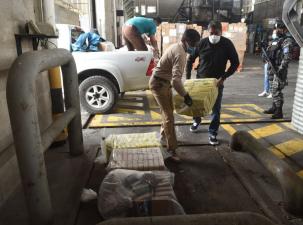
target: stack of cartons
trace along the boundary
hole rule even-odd
[[[177,43],[180,41],[185,30],[191,28],[197,30],[201,35],[202,33],[202,27],[197,25],[198,24],[191,24],[191,25],[179,23],[163,23],[158,27],[156,36],[161,56],[167,49],[167,48],[173,44]]]
[[[247,42],[247,27],[245,23],[236,23],[232,24],[229,24],[227,32],[223,32],[223,36],[224,36],[230,39],[233,43],[237,51],[239,57],[240,63],[238,70],[239,71],[241,71],[243,67],[244,55],[246,50]]]
[[[176,113],[183,115],[194,117],[203,117],[208,115],[211,111],[214,105],[217,98],[218,92],[216,79],[212,78],[207,79],[194,79],[186,80],[184,83],[185,90],[187,91],[192,98],[194,104],[190,107],[184,104],[184,98],[176,94],[174,97],[174,104]]]

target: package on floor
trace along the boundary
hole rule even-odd
[[[120,169],[137,170],[141,171],[160,170],[164,170],[166,169],[163,158],[161,150],[159,147],[152,147],[154,148],[147,147],[149,148],[126,149],[113,149],[110,158],[107,168],[108,172],[115,169]]]
[[[148,171],[144,172],[140,171],[116,169],[110,172],[104,179],[99,189],[98,206],[99,211],[103,218],[107,219],[123,217],[131,217],[175,215],[185,214],[182,207],[178,202],[173,189],[174,175],[168,171]],[[154,208],[156,206],[162,209],[160,211]]]
[[[158,138],[157,132],[151,132],[149,133],[141,133],[121,134],[117,134],[109,135],[105,140],[103,145],[102,143],[102,147],[105,148],[105,152],[108,160],[110,156],[113,149],[134,149],[143,148],[156,147],[160,147],[159,136]]]

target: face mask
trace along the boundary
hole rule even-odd
[[[273,32],[272,37],[273,40],[278,38],[278,36],[275,32],[274,34]]]
[[[186,52],[191,55],[194,55],[195,51],[195,47],[191,47],[187,42],[185,42]]]
[[[221,36],[215,35],[210,35],[209,38],[210,43],[213,44],[217,44],[220,40]]]
[[[187,53],[191,55],[194,55],[195,51],[195,47],[188,46],[187,49]]]

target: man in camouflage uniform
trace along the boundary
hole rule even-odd
[[[268,69],[268,73],[271,90],[272,95],[273,99],[272,107],[264,111],[265,114],[273,114],[271,118],[274,119],[279,119],[283,118],[283,113],[282,109],[284,101],[283,93],[282,92],[283,88],[287,85],[287,79],[288,65],[291,59],[291,52],[290,52],[292,44],[292,38],[286,35],[287,30],[283,22],[279,20],[275,25],[276,29],[273,33],[273,39],[271,45],[267,49],[267,54],[274,69],[269,64]]]

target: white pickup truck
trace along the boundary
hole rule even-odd
[[[119,93],[123,93],[129,91],[148,89],[148,84],[149,78],[152,72],[153,64],[153,56],[152,52],[144,51],[136,51],[132,52],[126,51],[120,51],[113,49],[112,51],[88,52],[72,52],[76,63],[79,80],[79,87],[81,106],[87,111],[94,114],[101,113],[109,113],[113,108],[117,102],[119,97]],[[70,50],[71,48],[71,38],[76,35],[71,33],[75,26],[64,24],[57,24],[57,28],[59,32],[58,47]]]

